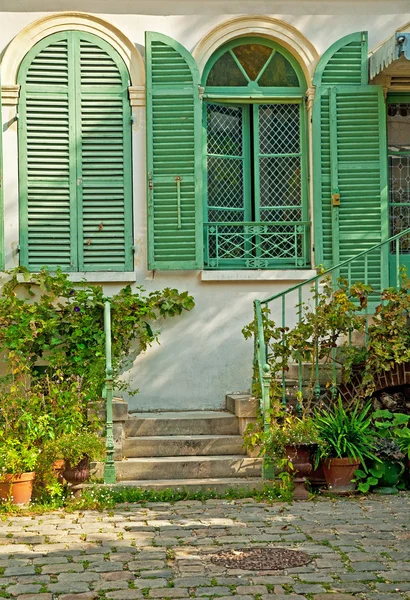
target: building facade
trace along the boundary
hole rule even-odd
[[[161,344],[138,356],[124,375],[140,393],[129,400],[130,410],[221,409],[226,392],[249,390],[253,350],[240,331],[252,318],[252,300],[272,295],[312,276],[316,265],[329,266],[344,261],[410,226],[410,8],[407,1],[350,0],[234,1],[213,2],[101,0],[42,2],[38,0],[2,1],[0,28],[2,107],[3,202],[0,253],[3,270],[22,265],[34,272],[45,265],[67,271],[74,282],[83,279],[103,284],[108,293],[128,284],[142,286],[148,291],[165,287],[187,290],[195,297],[196,309],[165,325],[160,323]],[[389,254],[353,275],[381,287],[389,282]],[[400,251],[410,256],[410,238],[403,237]]]

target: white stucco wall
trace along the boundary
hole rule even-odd
[[[289,273],[286,278],[266,279],[203,281],[200,272],[151,272],[146,270],[145,125],[144,108],[134,108],[136,121],[133,127],[134,227],[136,250],[135,258],[135,280],[149,291],[167,286],[189,291],[196,300],[195,310],[158,325],[162,331],[160,343],[137,357],[132,367],[125,375],[140,392],[130,403],[130,410],[183,409],[215,409],[223,407],[225,392],[249,390],[252,362],[252,343],[243,339],[240,329],[252,319],[252,300],[278,293],[293,284],[300,275]],[[380,1],[376,0],[277,1],[229,0],[179,0],[0,0],[0,52],[28,24],[46,14],[47,10],[77,10],[94,12],[117,27],[143,52],[144,32],[150,30],[164,33],[178,40],[190,50],[215,26],[234,15],[267,14],[292,24],[322,53],[336,40],[349,33],[360,30],[368,30],[370,49],[389,36],[399,27],[410,21],[410,2],[399,0]],[[11,267],[18,262],[18,181],[16,107],[4,106],[3,111],[5,229],[6,266]],[[106,284],[107,291],[119,289],[120,284]]]

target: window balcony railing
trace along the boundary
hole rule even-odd
[[[209,222],[204,224],[205,244],[205,264],[207,269],[256,269],[279,268],[303,268],[308,266],[310,261],[309,235],[311,222],[284,222]]]

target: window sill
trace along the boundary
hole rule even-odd
[[[69,281],[76,283],[84,281],[84,280],[89,283],[131,283],[136,281],[136,271],[131,272],[71,272],[67,273]],[[22,274],[18,274],[18,280],[22,282],[26,280]]]
[[[91,283],[98,283],[135,282],[137,278],[136,275],[136,271],[130,272],[77,272],[69,273],[69,277],[70,281],[76,282],[80,282],[84,280]]]
[[[285,281],[303,281],[317,275],[316,270],[308,269],[302,269],[298,270],[294,269],[287,269],[281,270],[277,269],[275,270],[205,270],[201,272],[201,280],[204,281]]]

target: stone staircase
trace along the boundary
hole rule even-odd
[[[147,489],[185,488],[191,490],[214,488],[220,492],[229,488],[262,488],[261,468],[262,458],[248,456],[243,446],[242,433],[248,421],[256,416],[254,403],[246,395],[236,396],[227,396],[227,411],[197,411],[141,413],[128,414],[128,408],[126,403],[116,399],[113,406],[114,417],[115,457],[117,483],[129,487],[141,487]],[[98,476],[102,475],[101,467],[98,467]]]

